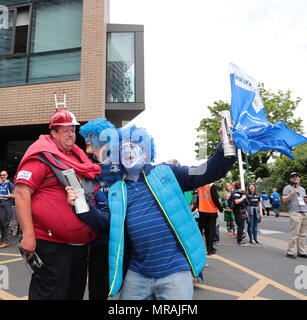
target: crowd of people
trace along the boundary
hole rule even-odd
[[[243,241],[248,235],[250,244],[259,244],[258,237],[258,224],[266,212],[269,216],[269,210],[273,208],[277,218],[279,215],[279,210],[281,206],[281,199],[275,187],[270,197],[266,195],[265,189],[260,196],[256,193],[256,184],[250,183],[247,188],[247,193],[241,190],[241,182],[237,181],[232,183],[228,182],[225,185],[225,191],[220,195],[215,184],[203,186],[194,191],[195,196],[191,208],[194,214],[197,214],[196,219],[198,223],[200,231],[204,232],[207,250],[207,254],[212,254],[216,252],[216,248],[213,247],[214,242],[219,243],[219,227],[220,223],[219,214],[223,213],[228,235],[236,237],[238,245],[245,246],[249,243]]]
[[[11,218],[9,200],[14,198],[22,235],[19,245],[21,252],[26,255],[29,262],[39,258],[42,263],[36,265],[29,285],[29,300],[52,299],[83,299],[88,274],[90,300],[104,300],[120,293],[120,299],[177,299],[184,300],[193,298],[193,277],[199,277],[207,263],[206,256],[217,253],[214,244],[219,242],[219,212],[223,213],[229,236],[235,236],[239,246],[245,246],[246,231],[245,226],[247,221],[247,232],[251,244],[258,244],[258,225],[267,207],[265,193],[258,195],[254,184],[249,184],[246,193],[241,188],[240,182],[226,183],[226,192],[220,197],[215,181],[224,177],[236,161],[236,157],[224,158],[222,135],[219,129],[221,140],[214,155],[205,163],[197,167],[182,166],[177,162],[152,165],[156,156],[154,140],[145,129],[133,126],[116,129],[108,120],[99,118],[88,122],[79,129],[86,143],[86,153],[75,144],[77,120],[73,114],[65,108],[55,112],[50,119],[50,134],[41,136],[27,150],[18,167],[13,184],[9,182],[6,170],[1,172],[0,197],[1,201],[0,214],[1,249],[9,245],[7,223]],[[305,190],[297,184],[284,189],[283,196],[290,209],[303,216],[292,216],[291,239],[287,255],[295,258],[294,247],[298,245],[298,256],[306,257],[303,247],[307,226],[307,199]],[[62,173],[71,168],[83,187],[84,193],[74,189]],[[281,199],[276,189],[272,191],[270,204],[278,218]],[[87,210],[79,211],[77,198],[87,200]]]

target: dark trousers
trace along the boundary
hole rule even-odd
[[[237,242],[240,243],[242,241],[243,237],[244,227],[245,229],[246,214],[244,213],[239,213],[235,214],[235,221],[237,225]]]
[[[210,253],[214,252],[213,244],[214,242],[214,238],[216,234],[216,224],[217,214],[204,213],[200,212],[199,213],[199,228],[202,234],[202,230],[204,230],[207,252]]]
[[[109,282],[108,275],[109,277],[108,267],[109,269],[108,260],[108,244],[101,244],[97,242],[92,242],[91,245],[89,257],[89,300],[106,300],[108,296],[109,290]]]
[[[4,242],[8,243],[9,241],[9,228],[10,222],[12,215],[12,210],[11,201],[9,200],[5,200],[1,199],[0,204],[0,225],[1,241]]]
[[[43,268],[33,273],[29,290],[29,300],[82,300],[83,298],[86,284],[87,270],[88,245],[71,245],[52,242],[38,239],[37,242],[36,252],[44,264]]]

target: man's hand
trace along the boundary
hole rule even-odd
[[[75,205],[75,201],[78,197],[78,195],[71,186],[67,186],[65,189],[67,193],[67,201],[70,205],[74,206]]]
[[[219,128],[218,133],[220,137],[220,140],[222,144],[222,149],[224,147],[223,138],[222,128]],[[230,142],[231,142],[236,146],[232,137],[230,138]],[[233,126],[229,127],[232,128],[232,127]]]
[[[28,237],[24,235],[20,243],[20,248],[24,251],[25,255],[27,255],[29,261],[31,259],[33,255],[36,248],[36,241],[35,237]]]

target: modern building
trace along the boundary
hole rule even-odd
[[[12,177],[27,147],[37,139],[40,134],[47,133],[50,116],[55,110],[54,93],[56,91],[58,100],[62,100],[66,92],[67,108],[75,114],[80,124],[99,117],[105,117],[118,127],[130,121],[145,109],[144,94],[144,29],[142,25],[109,24],[109,0],[0,0],[0,138],[1,142],[0,157],[0,170],[6,169]],[[77,144],[84,148],[83,139],[78,135]]]

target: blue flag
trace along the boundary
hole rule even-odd
[[[254,154],[259,151],[272,150],[276,150],[293,160],[292,148],[297,145],[306,142],[307,138],[291,130],[282,122],[277,122],[272,124],[267,120],[264,107],[260,95],[258,86],[256,80],[252,78],[234,64],[230,64],[230,70],[231,90],[232,94],[231,101],[231,114],[233,122],[233,138],[237,147],[251,154]]]

